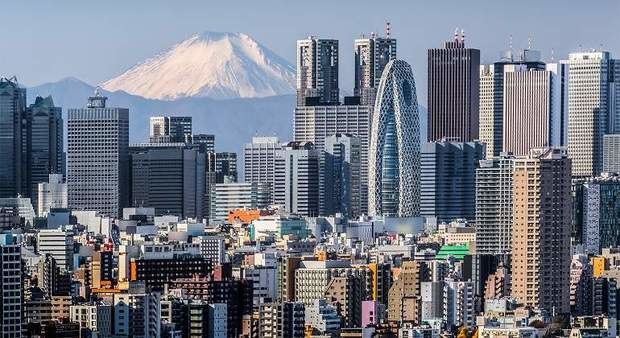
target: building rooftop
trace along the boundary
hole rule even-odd
[[[465,256],[469,254],[469,246],[466,244],[462,245],[445,245],[441,247],[435,258],[438,259],[444,260],[451,256],[458,260],[463,260]]]

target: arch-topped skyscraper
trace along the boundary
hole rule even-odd
[[[420,132],[419,117],[415,83],[410,65],[403,60],[392,60],[386,65],[379,84],[371,126],[369,157],[368,207],[370,215],[379,215],[395,217],[410,217],[419,215],[420,187]]]

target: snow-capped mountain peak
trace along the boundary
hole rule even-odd
[[[204,32],[200,34],[196,34],[166,51],[135,66],[118,76],[103,83],[102,87],[109,91],[121,90],[131,94],[153,99],[172,100],[185,97],[210,97],[215,99],[258,97],[289,94],[294,91],[295,74],[293,66],[285,60],[260,44],[248,35],[241,33]]]

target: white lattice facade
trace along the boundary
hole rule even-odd
[[[419,116],[415,86],[415,82],[410,65],[402,60],[393,60],[388,63],[383,73],[380,83],[372,119],[369,155],[368,205],[369,215],[380,215],[398,217],[419,216],[420,202],[420,135]]]

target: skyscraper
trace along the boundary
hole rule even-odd
[[[31,187],[29,174],[30,168],[28,149],[28,134],[29,124],[26,115],[26,89],[19,86],[16,78],[7,79],[5,78],[0,78],[0,158],[2,158],[4,163],[0,166],[0,198],[16,197],[19,193],[28,198]]]
[[[159,116],[150,118],[150,143],[170,143],[187,142],[191,141],[192,135],[192,117],[172,116]]]
[[[284,147],[276,152],[273,194],[274,203],[283,206],[286,211],[304,216],[317,216],[319,213],[319,156],[317,151],[311,142],[290,142]]]
[[[407,63],[401,60],[393,60],[388,63],[383,73],[377,94],[377,98],[372,119],[369,153],[368,184],[368,211],[370,215],[378,215],[404,217],[418,216],[420,209],[420,136],[418,107],[414,80],[411,68]]]
[[[219,152],[215,154],[215,163],[216,183],[236,183],[238,178],[237,167],[237,154],[233,152]]]
[[[479,117],[479,77],[480,53],[479,49],[465,48],[465,37],[462,31],[459,35],[456,31],[453,41],[445,42],[444,48],[428,49],[428,141],[434,141],[444,138],[453,138],[464,143],[478,139]]]
[[[585,182],[581,183],[582,189],[575,189],[577,195],[575,208],[580,209],[582,217],[576,221],[581,224],[582,231],[580,241],[583,245],[586,254],[599,255],[603,248],[612,248],[620,246],[620,232],[617,225],[620,221],[620,178],[616,174],[603,174],[594,178],[590,178]]]
[[[498,255],[510,253],[511,249],[512,233],[512,180],[514,164],[514,155],[503,153],[496,157],[480,161],[479,167],[476,171],[476,195],[475,199],[476,213],[476,254]]]
[[[50,174],[64,174],[65,170],[63,140],[63,128],[62,109],[59,107],[55,107],[51,95],[45,98],[39,97],[35,98],[35,103],[30,105],[28,109],[28,114],[31,121],[31,140],[30,145],[31,149],[30,153],[31,157],[30,167],[31,175],[31,197],[33,205],[37,205],[37,198],[38,184],[47,182]]]
[[[208,153],[209,152],[214,153],[215,151],[215,136],[211,134],[196,134],[192,136],[192,143],[201,145],[204,149],[203,150]]]
[[[500,61],[487,65],[481,65],[479,73],[480,80],[479,91],[479,139],[486,144],[486,158],[490,159],[495,156],[499,156],[503,149],[503,137],[504,133],[503,129],[504,101],[504,77],[505,69],[509,66],[523,66],[528,70],[541,70],[545,69],[545,65],[540,59],[540,52],[535,50],[525,49],[515,56],[512,50],[505,51]]]
[[[360,169],[361,163],[359,139],[349,134],[342,134],[338,133],[329,137],[325,141],[325,148],[321,154],[320,163],[320,177],[319,181],[320,201],[320,211],[321,215],[332,215],[339,213],[346,217],[354,218],[361,214],[361,198],[360,183],[361,173]]]
[[[571,160],[564,149],[558,148],[532,149],[529,156],[516,159],[514,164],[513,187],[512,265],[512,295],[519,303],[553,313],[568,313],[570,309],[569,294],[571,254],[571,229],[569,225],[572,219],[571,178]]]
[[[548,64],[546,69],[529,68],[525,65],[504,65],[504,85],[503,122],[502,151],[512,153],[516,156],[524,156],[528,154],[530,149],[554,146],[561,146],[564,138],[564,120],[566,116],[565,107],[563,100],[566,96],[564,91],[566,80],[566,68],[564,64]]]
[[[480,160],[484,158],[484,144],[477,142],[452,142],[448,140],[442,140],[435,142],[428,142],[424,144],[421,151],[420,176],[421,191],[420,208],[420,216],[436,216],[438,222],[444,222],[448,223],[456,219],[465,219],[471,222],[475,221],[475,187],[476,169]]]
[[[246,143],[244,150],[244,179],[246,183],[265,183],[272,187],[275,167],[275,152],[283,147],[282,146],[277,137],[253,137],[251,143]]]
[[[67,155],[68,171],[67,179],[69,199],[69,207],[74,210],[90,210],[99,211],[104,215],[116,217],[121,215],[122,210],[128,203],[129,175],[129,155],[128,151],[129,135],[129,111],[125,108],[116,108],[106,107],[107,98],[100,95],[97,91],[94,96],[89,98],[87,108],[70,109],[68,113],[68,151]]]
[[[306,39],[297,41],[297,106],[328,105],[339,104],[338,68],[338,40],[324,39],[320,39],[311,36]]]
[[[156,215],[171,214],[184,218],[192,218],[201,219],[206,215],[204,211],[204,199],[206,184],[206,162],[205,155],[198,146],[178,144],[149,143],[151,144],[135,144],[130,147],[131,179],[130,204],[135,207],[154,207]]]
[[[613,133],[620,128],[620,100],[612,100],[620,96],[620,61],[612,60],[609,52],[582,52],[569,54],[569,83],[568,106],[569,115],[568,122],[568,152],[573,161],[573,176],[596,176],[603,170],[603,136],[608,133]]]
[[[363,37],[355,40],[355,72],[354,95],[361,97],[361,105],[367,105],[374,106],[377,88],[378,88],[383,71],[388,62],[396,58],[396,40],[388,36],[384,37],[378,37],[373,34],[368,38]]]

